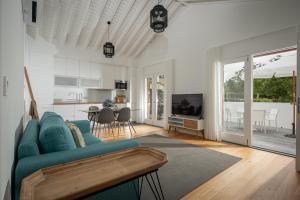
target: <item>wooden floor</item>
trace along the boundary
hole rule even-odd
[[[300,200],[300,173],[295,172],[295,159],[293,158],[254,149],[237,145],[204,140],[192,135],[181,134],[172,132],[169,135],[164,129],[146,125],[135,126],[137,133],[132,136],[134,137],[138,137],[155,133],[182,140],[186,142],[225,153],[243,158],[239,162],[203,184],[183,198],[185,200],[196,199],[203,200],[207,199],[220,200],[239,200],[248,199],[271,200],[279,200],[283,199],[290,200],[296,199]],[[124,139],[132,137],[131,136],[128,128],[124,128],[118,137],[115,129],[115,136],[108,133],[100,133],[98,136],[107,141]]]

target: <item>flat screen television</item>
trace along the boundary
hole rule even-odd
[[[203,119],[203,94],[173,94],[172,97],[172,114],[175,115],[179,115],[192,116],[199,117],[199,119]]]

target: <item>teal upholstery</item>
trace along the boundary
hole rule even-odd
[[[90,133],[90,122],[86,120],[79,120],[77,121],[71,121],[71,123],[75,124],[80,130],[82,133],[84,138],[87,145],[91,145],[92,144],[101,142],[101,140],[93,135],[93,134]]]
[[[86,134],[83,134],[84,139],[86,143],[86,145],[90,145],[95,143],[99,143],[99,142],[101,143],[102,141],[98,138],[94,136],[95,135],[88,133],[84,133]]]
[[[18,149],[18,159],[19,159],[30,156],[35,156],[40,155],[38,144],[36,141],[38,140],[39,126],[38,122],[35,120],[31,120],[27,125],[23,134],[23,136],[19,144]]]
[[[41,120],[41,126],[39,136],[39,140],[42,152],[45,153],[49,153],[53,152],[62,151],[72,150],[76,149],[76,145],[72,135],[69,129],[62,118],[58,115],[54,113],[50,112],[46,112],[43,116]]]
[[[21,185],[23,179],[39,169],[56,165],[89,157],[102,155],[113,152],[135,147],[139,145],[135,140],[126,140],[115,142],[103,142],[90,133],[90,125],[89,121],[85,120],[83,121],[79,121],[71,122],[76,124],[82,132],[87,145],[85,148],[81,148],[63,151],[60,151],[48,153],[38,153],[44,151],[38,151],[34,154],[26,153],[27,150],[19,146],[18,151],[19,159],[16,166],[15,173],[15,199],[19,200]],[[95,194],[85,199],[89,200],[98,199],[108,199],[112,200],[117,199],[137,199],[133,185],[137,181],[132,181]],[[36,121],[31,120],[28,124],[23,135],[20,145],[25,144],[27,140],[35,144],[38,149],[39,140],[37,136],[33,137],[38,131],[34,127],[38,127]],[[55,121],[47,119],[49,118],[56,119],[61,117],[53,113],[45,113],[40,122],[40,129],[39,133],[40,135],[44,126],[50,127],[50,125],[55,126],[57,124],[51,124]],[[33,136],[25,136],[27,134]],[[54,135],[60,136],[59,135],[54,133]]]
[[[86,133],[90,133],[90,122],[87,120],[80,120],[76,121],[69,121],[72,123],[76,125],[80,130],[83,134]]]

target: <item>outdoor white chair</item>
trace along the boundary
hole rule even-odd
[[[270,108],[270,112],[266,115],[266,117],[265,121],[269,123],[268,124],[271,128],[271,122],[275,125],[276,131],[277,133],[278,129],[278,127],[277,123],[278,125],[277,121],[279,110],[277,109],[272,108],[271,110]]]
[[[226,125],[228,127],[229,122],[236,122],[238,126],[239,129],[241,126],[241,124],[243,119],[242,115],[244,114],[241,112],[239,112],[228,109],[230,108],[225,108],[225,121],[227,122]]]
[[[265,119],[266,117],[265,110],[253,110],[252,114],[252,118],[254,123],[254,126],[260,128],[261,133],[263,130],[265,134],[266,132]]]

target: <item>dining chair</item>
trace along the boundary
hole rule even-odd
[[[90,112],[93,111],[98,111],[99,109],[99,107],[97,106],[91,106],[87,109],[89,110],[88,115],[88,120],[91,122],[93,122],[92,128],[92,132],[93,132],[96,120],[96,112]]]
[[[243,111],[239,109],[237,110],[232,110],[228,108],[225,109],[226,117],[226,121],[232,123],[232,122],[236,122],[237,123],[237,127],[240,128],[242,123],[243,123]],[[229,128],[229,125],[228,126]]]
[[[99,131],[101,131],[101,126],[103,123],[104,127],[104,131],[105,129],[105,125],[107,125],[107,127],[108,131],[112,131],[113,134],[113,127],[115,119],[114,112],[112,109],[108,108],[103,108],[102,110],[97,113],[96,117],[97,127],[99,126]],[[99,137],[99,133],[98,131],[98,135]]]
[[[131,120],[130,122],[131,114],[130,108],[126,107],[125,107],[121,109],[120,109],[118,114],[116,122],[118,123],[118,134],[119,136],[121,122],[123,126],[124,131],[125,129],[125,123],[127,123],[130,131],[131,137],[132,135],[131,127],[133,130],[135,134],[136,132],[133,126]]]

